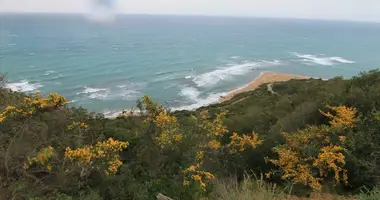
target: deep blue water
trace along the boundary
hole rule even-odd
[[[135,105],[136,99],[146,94],[172,108],[192,108],[217,101],[220,96],[227,92],[247,84],[263,71],[275,71],[324,78],[339,76],[350,77],[362,71],[379,68],[380,64],[380,24],[286,19],[266,19],[215,17],[129,15],[117,16],[113,22],[98,22],[92,21],[81,15],[49,15],[45,14],[23,15],[1,14],[0,19],[0,72],[7,74],[9,80],[8,87],[17,90],[28,92],[40,91],[44,94],[55,92],[65,95],[72,103],[99,112],[112,112]]]

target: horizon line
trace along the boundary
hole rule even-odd
[[[319,18],[297,17],[283,16],[285,17],[277,16],[260,16],[238,15],[234,15],[212,14],[192,14],[170,13],[115,13],[116,16],[129,15],[133,15],[160,16],[182,16],[187,17],[185,16],[192,17],[218,17],[235,18],[258,19],[282,19],[287,20],[285,19],[302,20],[327,21],[344,22],[370,23],[376,23],[376,24],[380,23],[380,20],[373,20],[351,19],[339,19]],[[81,15],[88,14],[85,12],[57,12],[35,11],[0,11],[0,15],[9,14],[32,14],[30,15],[36,14],[65,15]]]

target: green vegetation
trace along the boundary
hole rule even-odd
[[[274,93],[268,92],[265,85],[253,91],[239,94],[229,101],[204,107],[194,111],[171,112],[148,97],[144,97],[136,104],[140,112],[134,114],[122,113],[117,119],[106,119],[102,114],[90,113],[85,109],[66,106],[66,98],[54,93],[44,97],[39,94],[29,95],[0,88],[0,199],[53,199],[155,199],[159,192],[173,199],[259,199],[294,199],[312,196],[316,199],[330,199],[324,194],[329,193],[332,199],[379,199],[380,170],[380,71],[376,70],[361,74],[348,80],[338,77],[325,81],[316,79],[291,81],[273,84]],[[4,84],[4,79],[0,78],[0,86]]]

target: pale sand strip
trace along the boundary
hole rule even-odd
[[[220,102],[223,102],[231,99],[236,95],[240,93],[250,91],[255,89],[259,87],[260,85],[268,83],[281,82],[287,81],[293,79],[308,79],[311,77],[304,76],[300,76],[296,75],[288,74],[273,72],[263,72],[262,74],[253,81],[247,85],[239,89],[232,91],[226,95],[227,96],[222,97]]]

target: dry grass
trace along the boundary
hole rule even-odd
[[[246,177],[244,181],[240,183],[235,179],[231,179],[220,181],[216,184],[215,192],[213,194],[211,199],[220,200],[307,200],[305,199],[312,200],[380,200],[379,196],[375,196],[375,198],[366,198],[350,197],[340,196],[329,194],[314,193],[309,197],[300,197],[292,195],[289,195],[290,188],[280,189],[274,184],[270,184],[264,181],[262,177],[253,179],[248,177]],[[379,192],[380,195],[380,189]]]
[[[224,200],[276,200],[285,198],[286,195],[285,190],[281,190],[281,191],[277,189],[276,185],[267,183],[263,180],[263,176],[262,178],[253,180],[247,176],[244,181],[240,185],[236,179],[232,179],[220,181],[217,183],[214,195],[213,194],[213,199]]]
[[[314,193],[316,194],[313,194],[309,197],[303,197],[291,196],[283,199],[286,200],[320,200],[355,200],[358,198],[350,197],[340,196],[328,194]]]

